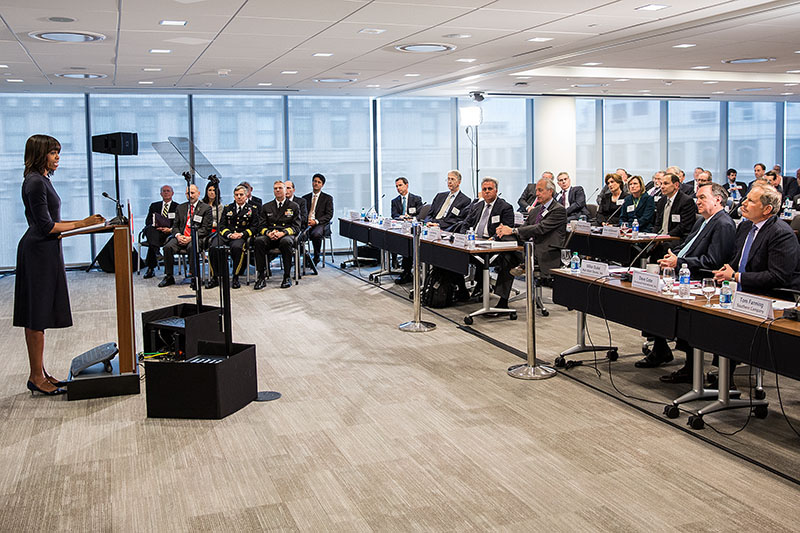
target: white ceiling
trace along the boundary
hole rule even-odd
[[[462,96],[474,90],[498,94],[546,94],[799,100],[800,73],[786,73],[800,68],[800,0],[650,0],[670,7],[656,11],[635,10],[649,0],[367,0],[65,0],[0,0],[0,66],[0,91],[96,92],[117,90],[180,91],[254,91],[316,95],[387,95]],[[91,43],[49,43],[32,39],[28,33],[40,31],[86,31],[106,35],[103,41]],[[448,53],[418,54],[396,51],[393,46],[410,43],[445,43],[457,47]],[[729,66],[723,59],[770,57],[774,62]],[[56,73],[104,73],[104,80],[62,79]],[[187,20],[186,27],[160,26],[160,20]],[[320,78],[356,78],[350,83],[319,83]],[[71,17],[75,22],[51,22],[50,17]],[[150,54],[153,48],[170,49],[170,54]],[[358,33],[365,28],[385,30],[378,34]],[[533,37],[552,38],[545,42],[528,42]],[[672,48],[681,43],[694,44],[692,48]],[[160,67],[160,72],[144,72],[147,68]],[[313,57],[314,53],[329,53],[329,57]],[[444,37],[462,33],[466,38]]]

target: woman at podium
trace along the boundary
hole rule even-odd
[[[66,384],[47,374],[43,362],[45,329],[69,327],[72,323],[65,267],[59,233],[101,223],[105,220],[99,215],[93,215],[79,221],[62,221],[60,215],[61,201],[52,184],[51,177],[59,166],[61,144],[54,138],[46,135],[33,135],[27,140],[24,155],[24,178],[22,186],[22,196],[28,228],[19,243],[17,253],[13,325],[24,328],[30,368],[27,387],[32,393],[37,392],[47,395],[57,395],[66,392],[62,387]]]

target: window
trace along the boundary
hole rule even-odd
[[[785,153],[785,162],[784,175],[795,176],[800,166],[800,103],[794,102],[790,102],[786,104],[786,123],[785,134],[786,138]]]
[[[593,99],[579,99],[575,101],[576,109],[576,175],[574,184],[583,186],[589,195],[597,186],[602,185],[602,169],[597,168],[597,161],[598,151],[596,139],[597,138],[596,113],[597,101]]]
[[[764,102],[729,102],[729,121],[728,125],[729,147],[729,166],[738,170],[739,179],[748,182],[755,178],[752,172],[753,166],[757,163],[764,163],[769,170],[775,163],[776,104]]]
[[[648,179],[660,165],[659,157],[661,132],[660,125],[660,102],[652,100],[645,101],[617,101],[603,108],[606,110],[611,109],[612,118],[610,122],[607,110],[604,122],[604,174],[612,172],[618,168],[623,168],[631,175],[640,175]],[[634,116],[630,117],[620,111],[629,105],[635,110]]]
[[[711,171],[714,181],[724,184],[725,172],[720,163],[719,149],[720,137],[720,102],[690,101],[670,101],[668,105],[669,136],[668,141],[669,145],[668,165],[674,165],[684,169],[690,181],[694,168],[701,167]]]

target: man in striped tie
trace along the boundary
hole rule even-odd
[[[143,230],[148,248],[146,259],[145,261],[147,269],[143,277],[147,279],[154,277],[154,270],[157,265],[157,257],[161,248],[165,243],[170,234],[172,221],[174,218],[178,203],[173,201],[173,188],[169,185],[163,185],[159,191],[163,201],[158,201],[154,202],[150,205]]]

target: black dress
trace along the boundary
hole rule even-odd
[[[70,327],[72,323],[65,267],[61,241],[56,234],[49,234],[56,222],[60,221],[60,209],[61,201],[50,180],[37,172],[31,172],[25,178],[22,187],[22,197],[25,209],[25,214],[29,227],[18,244],[15,291],[13,325],[40,331],[51,328]]]

